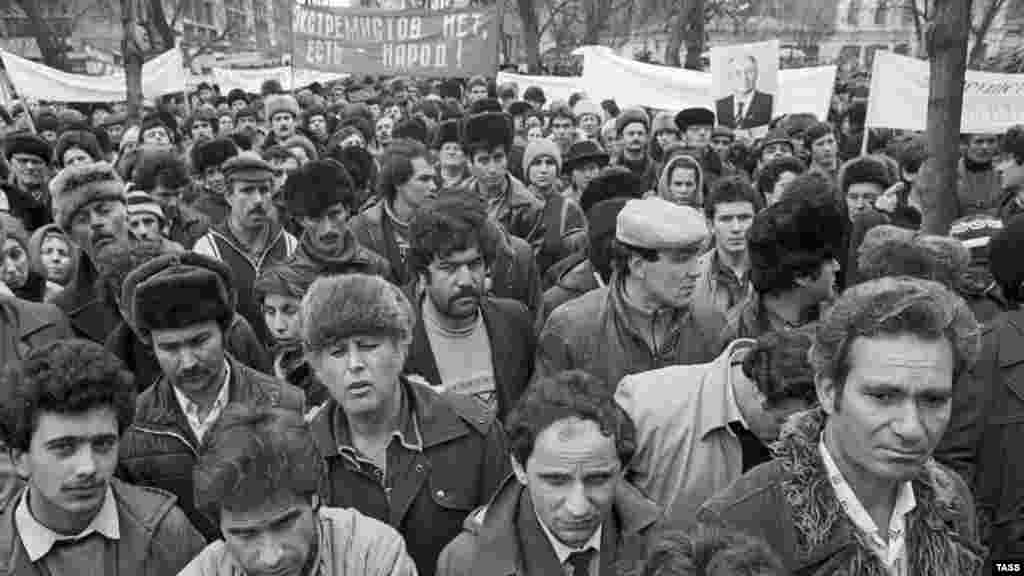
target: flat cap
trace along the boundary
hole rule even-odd
[[[656,197],[629,200],[618,214],[616,222],[616,240],[633,247],[655,250],[668,250],[684,248],[705,243],[710,235],[705,218],[699,211],[688,206],[681,206]]]
[[[226,180],[249,181],[262,181],[274,178],[274,168],[257,154],[249,152],[244,152],[227,160],[222,166],[222,172]]]

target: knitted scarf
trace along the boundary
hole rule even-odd
[[[887,576],[885,567],[867,545],[866,539],[845,515],[828,480],[817,446],[827,416],[820,408],[798,415],[787,424],[773,450],[782,467],[787,473],[782,486],[784,495],[791,508],[797,536],[797,558],[806,558],[829,541],[840,523],[846,523],[857,542],[813,572],[820,575],[857,576]],[[917,505],[907,517],[906,534],[910,575],[959,576],[981,574],[985,554],[982,548],[969,540],[959,527],[971,519],[964,517],[967,505],[957,493],[953,474],[930,458],[912,483]]]

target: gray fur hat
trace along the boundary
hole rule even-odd
[[[359,335],[382,335],[392,337],[404,346],[411,341],[415,317],[411,304],[401,289],[381,277],[362,274],[347,274],[319,278],[311,285],[302,302],[301,319],[301,332],[304,345],[308,352],[322,351],[344,339]]]

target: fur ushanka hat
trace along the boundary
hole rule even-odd
[[[52,212],[54,220],[62,229],[67,230],[75,213],[91,202],[102,200],[112,200],[125,202],[125,184],[112,166],[105,162],[93,163],[64,168],[49,183],[52,205]]]
[[[300,108],[296,99],[292,96],[288,94],[272,94],[266,96],[264,100],[265,114],[264,118],[269,122],[273,120],[274,115],[284,112],[292,114],[293,118],[298,120],[300,116]]]
[[[471,116],[466,119],[462,136],[463,148],[469,150],[482,147],[491,150],[504,145],[507,154],[511,150],[514,133],[512,119],[507,114],[499,112],[489,112]]]
[[[300,322],[304,347],[313,352],[324,350],[344,339],[360,335],[378,335],[392,337],[406,346],[411,339],[415,317],[411,304],[401,289],[381,277],[361,274],[347,274],[318,278],[308,290],[303,300]]]
[[[234,316],[236,294],[233,287],[231,270],[224,263],[193,252],[181,252],[162,256],[149,261],[130,273],[122,285],[121,304],[129,311],[131,327],[143,342],[149,342],[151,331],[155,329],[179,329],[215,320],[225,331],[230,325]]]

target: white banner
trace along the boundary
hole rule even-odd
[[[712,96],[712,78],[710,73],[643,63],[618,56],[610,48],[589,46],[577,50],[584,55],[584,70],[578,86],[594,100],[613,99],[622,107],[639,106],[675,111],[694,106],[701,106],[714,109],[714,100]],[[821,119],[827,117],[837,70],[837,66],[823,66],[779,71],[779,87],[774,114],[812,113]],[[530,84],[520,82],[520,91]]]
[[[9,79],[21,98],[59,102],[114,102],[126,100],[126,90],[124,73],[104,76],[94,76],[71,74],[5,52],[0,52]],[[176,47],[143,64],[142,79],[143,96],[147,98],[155,98],[167,94],[184,91],[186,75],[184,71],[181,52]]]
[[[518,85],[520,97],[528,86],[536,86],[542,89],[548,103],[557,100],[567,101],[573,92],[582,91],[581,84],[581,77],[573,76],[533,76],[504,72],[498,72],[496,81],[499,85],[510,81]]]
[[[248,93],[258,94],[264,81],[271,79],[276,79],[286,91],[303,88],[317,82],[322,84],[347,78],[348,74],[329,73],[315,70],[296,68],[293,75],[291,67],[279,67],[259,69],[238,69],[216,68],[211,69],[211,80],[219,86],[222,94],[227,94],[230,90],[238,88]],[[294,86],[291,84],[294,76]]]
[[[930,71],[928,62],[888,52],[878,52],[874,59],[870,97],[866,122],[868,126],[921,131],[926,130],[928,106]],[[1024,123],[1024,74],[1007,74],[967,71],[964,89],[964,100],[961,133],[1000,133],[1015,125]]]

